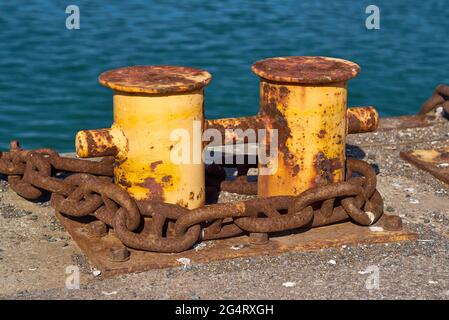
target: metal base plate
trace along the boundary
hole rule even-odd
[[[419,168],[428,172],[440,180],[448,184],[449,184],[449,147],[448,147],[431,150],[418,150],[400,153],[401,158],[409,162]]]
[[[147,252],[130,249],[131,254],[129,260],[122,262],[114,262],[109,259],[108,254],[109,248],[114,245],[119,245],[120,241],[113,235],[113,230],[109,231],[108,235],[100,238],[90,236],[86,231],[86,223],[72,220],[56,212],[56,216],[91,262],[100,270],[105,277],[121,274],[171,267],[178,267],[183,265],[176,259],[185,258],[190,259],[192,264],[205,263],[221,260],[255,256],[277,255],[292,251],[310,251],[333,247],[339,247],[343,245],[352,245],[408,241],[417,239],[417,234],[406,231],[391,231],[373,232],[369,228],[356,225],[350,222],[306,230],[301,230],[294,233],[272,236],[267,244],[261,245],[254,245],[249,243],[249,236],[244,236],[222,240],[206,241],[206,247],[189,250],[181,253],[171,254]]]

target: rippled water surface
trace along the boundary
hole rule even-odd
[[[211,118],[249,115],[257,112],[259,96],[258,78],[249,71],[251,64],[261,58],[289,55],[322,55],[339,57],[355,61],[362,66],[362,73],[349,84],[349,105],[375,104],[383,115],[413,114],[431,93],[436,84],[449,81],[449,43],[447,36],[449,29],[449,6],[447,0],[430,0],[413,3],[405,0],[348,1],[300,0],[243,1],[238,0],[204,1],[148,1],[142,0],[120,1],[17,1],[1,0],[0,8],[0,149],[6,148],[9,140],[20,139],[25,148],[50,147],[63,151],[72,150],[74,134],[77,130],[110,126],[112,116],[111,91],[97,84],[97,77],[102,71],[122,66],[160,64],[185,65],[203,68],[213,73],[213,81],[206,91],[206,115]],[[381,30],[368,31],[365,27],[365,7],[374,2],[381,10]],[[65,7],[70,4],[78,5],[81,12],[81,30],[66,30],[65,25]]]

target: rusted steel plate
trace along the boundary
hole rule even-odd
[[[379,122],[378,131],[383,131],[395,129],[403,129],[421,127],[426,127],[432,125],[435,119],[435,116],[413,115],[411,116],[384,117],[379,118]]]
[[[310,251],[333,247],[338,247],[342,245],[350,245],[408,241],[417,239],[417,234],[406,231],[394,231],[372,232],[369,228],[358,226],[350,222],[320,228],[310,229],[305,232],[276,236],[272,236],[267,244],[261,245],[254,245],[249,242],[250,238],[246,236],[206,242],[206,247],[199,250],[192,249],[178,254],[168,254],[139,251],[130,249],[131,253],[127,261],[119,262],[114,262],[109,259],[111,247],[120,246],[119,241],[110,230],[108,235],[100,238],[90,236],[86,231],[86,224],[81,222],[68,219],[57,212],[56,216],[91,262],[100,270],[105,277],[134,272],[140,272],[148,270],[183,266],[177,259],[188,258],[194,264],[252,256],[277,255],[291,251]]]
[[[322,84],[346,81],[355,77],[360,71],[360,66],[350,61],[335,58],[307,56],[290,56],[288,57],[280,57],[270,58],[258,61],[252,66],[252,71],[260,77],[271,81],[304,84]]]
[[[405,151],[400,153],[401,158],[409,162],[419,168],[428,172],[440,180],[448,184],[449,184],[449,147],[444,147],[442,148],[426,150],[417,150],[405,152]]]
[[[178,66],[133,66],[106,71],[99,76],[99,83],[116,91],[134,93],[157,94],[164,94],[175,93],[198,90],[204,87],[211,81],[211,77],[210,73],[204,70]]]

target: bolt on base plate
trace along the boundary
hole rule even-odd
[[[84,232],[86,224],[82,222],[69,219],[57,212],[56,216],[77,244],[95,266],[106,277],[127,273],[147,271],[148,270],[183,266],[177,259],[184,258],[189,258],[192,264],[205,263],[222,260],[256,256],[277,255],[288,252],[301,251],[310,251],[346,245],[352,245],[412,241],[417,240],[417,235],[404,229],[397,231],[373,231],[368,227],[358,226],[351,222],[347,222],[334,225],[305,230],[299,230],[290,233],[286,232],[279,234],[270,234],[269,241],[265,244],[251,244],[250,236],[244,236],[226,239],[207,241],[206,246],[202,246],[180,253],[172,254],[148,252],[129,249],[129,254],[124,261],[120,259],[111,259],[111,248],[122,247],[121,243],[114,235],[112,229],[106,236],[99,238],[90,236]]]

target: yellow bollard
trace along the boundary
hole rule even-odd
[[[261,78],[260,86],[261,94],[261,108],[260,115],[267,128],[277,129],[278,135],[278,163],[259,164],[259,170],[277,167],[272,174],[260,175],[258,179],[258,195],[262,197],[266,196],[287,195],[297,195],[309,189],[344,180],[345,171],[345,144],[347,132],[347,81],[359,74],[360,68],[357,64],[339,59],[319,57],[282,57],[257,61],[251,69]]]
[[[114,90],[113,102],[114,108],[114,123],[110,129],[87,130],[78,132],[76,139],[76,152],[79,157],[114,156],[116,161],[114,172],[116,184],[127,190],[136,200],[148,199],[181,205],[189,209],[201,207],[205,201],[205,169],[201,159],[195,162],[191,153],[189,161],[180,164],[173,162],[172,156],[176,145],[179,141],[173,138],[173,132],[181,130],[189,135],[189,147],[199,143],[200,149],[203,119],[204,87],[211,81],[211,75],[205,71],[186,67],[164,66],[135,66],[108,71],[100,75],[99,82],[103,85]],[[199,126],[195,126],[195,121]]]

